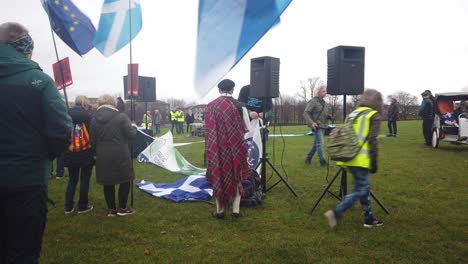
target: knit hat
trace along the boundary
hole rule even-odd
[[[230,91],[234,88],[235,84],[232,80],[228,79],[223,79],[218,85],[219,90],[222,91],[226,92]]]
[[[430,90],[426,90],[422,93],[420,94],[423,96],[428,96],[432,95],[431,91]]]

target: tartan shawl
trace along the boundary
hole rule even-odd
[[[250,170],[247,161],[247,148],[244,139],[245,130],[243,121],[236,105],[237,101],[231,97],[221,96],[208,104],[205,121],[205,151],[207,167],[207,171],[206,176],[207,180],[213,184],[213,193],[222,208],[227,205],[236,196],[236,188],[239,187],[239,192],[242,196],[243,191],[241,182],[249,176]]]

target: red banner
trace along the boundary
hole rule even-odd
[[[127,92],[128,94],[127,95],[131,97],[137,97],[138,95],[139,78],[138,73],[138,64],[128,64],[128,69],[127,88],[128,86]]]
[[[53,64],[53,70],[55,83],[58,89],[60,90],[72,84],[73,84],[73,82],[70,68],[69,59],[68,57],[67,57]]]

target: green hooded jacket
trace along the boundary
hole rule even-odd
[[[51,161],[70,145],[72,124],[64,103],[52,79],[42,71],[38,64],[18,52],[11,46],[5,43],[0,43],[0,92],[2,100],[0,107],[0,166],[0,189],[30,186],[45,185],[51,173]]]
[[[317,123],[318,127],[321,128],[328,128],[328,122],[330,111],[329,106],[325,101],[323,98],[315,97],[313,97],[307,104],[305,109],[303,113],[303,116],[305,120],[308,127],[310,127],[313,122]]]

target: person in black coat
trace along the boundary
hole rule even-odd
[[[112,96],[108,95],[104,95],[98,98],[98,108],[91,123],[91,129],[90,134],[92,147],[95,147],[96,159],[96,177],[97,183],[104,186],[104,194],[108,208],[108,216],[125,216],[135,213],[132,208],[127,207],[127,202],[129,193],[134,177],[133,164],[131,158],[129,147],[129,142],[136,136],[137,130],[136,125],[132,123],[126,114],[119,111],[116,107],[116,99]],[[115,196],[115,185],[119,185],[118,197],[119,207],[116,207]]]
[[[435,105],[433,97],[431,92],[427,90],[421,94],[423,100],[419,109],[418,114],[423,120],[422,129],[425,142],[426,145],[431,146],[432,144],[432,128],[434,117],[434,107]]]
[[[69,115],[71,116],[73,124],[73,132],[76,136],[83,135],[83,139],[75,138],[81,142],[75,143],[73,141],[68,150],[64,152],[62,157],[64,166],[68,168],[69,178],[65,196],[65,214],[70,214],[75,210],[74,201],[74,194],[79,180],[80,182],[80,188],[78,206],[77,210],[78,214],[90,212],[93,208],[93,205],[89,205],[88,198],[90,178],[92,173],[92,169],[94,164],[94,158],[89,139],[88,129],[90,129],[91,117],[88,111],[88,99],[84,96],[77,96],[75,100],[75,106],[69,109]]]

